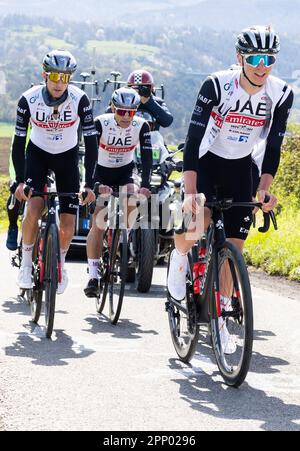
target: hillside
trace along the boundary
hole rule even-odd
[[[7,82],[2,84],[2,95],[0,95],[0,121],[14,123],[16,103],[20,94],[30,87],[31,83],[38,84],[41,80],[41,61],[46,52],[56,47],[70,49],[78,60],[77,80],[81,71],[87,71],[93,66],[102,91],[104,80],[108,78],[112,70],[120,71],[124,80],[133,69],[144,67],[152,72],[157,86],[164,82],[166,97],[166,103],[174,114],[173,126],[163,131],[167,142],[174,143],[185,139],[188,124],[199,87],[206,74],[228,67],[235,62],[235,37],[232,31],[218,31],[207,28],[203,29],[194,27],[169,27],[165,26],[142,30],[134,29],[126,25],[115,27],[100,27],[97,22],[76,22],[53,19],[50,24],[48,18],[29,17],[17,15],[0,18],[0,72]],[[274,75],[291,79],[292,73],[300,68],[300,64],[295,55],[299,54],[298,43],[290,36],[282,36],[282,50],[273,71]],[[300,79],[294,84],[295,98],[294,108],[300,110]],[[101,93],[102,100],[99,112],[105,111],[111,92],[112,86],[105,93]],[[293,116],[298,120],[299,113]]]
[[[300,0],[253,0],[249,2],[237,0],[185,0],[146,0],[142,2],[138,0],[108,0],[88,0],[82,1],[64,0],[64,9],[67,13],[63,15],[63,20],[72,20],[81,21],[86,20],[95,21],[102,26],[116,26],[125,24],[137,28],[149,28],[153,26],[184,26],[209,27],[216,30],[238,30],[247,25],[258,23],[271,23],[282,33],[299,34],[298,27],[300,16]],[[21,0],[1,0],[0,5],[0,15],[13,14],[23,14],[39,16],[48,16],[50,10],[44,7],[44,3],[34,0],[29,0],[25,3]],[[61,2],[57,0],[51,0],[51,17],[62,19]]]

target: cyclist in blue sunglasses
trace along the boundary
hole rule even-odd
[[[201,203],[211,200],[216,193],[222,198],[231,198],[235,201],[252,201],[252,157],[258,166],[260,180],[257,189],[258,202],[264,202],[265,194],[269,195],[270,200],[264,204],[263,209],[268,212],[276,206],[277,200],[270,190],[280,162],[280,151],[290,110],[293,102],[293,92],[285,82],[271,74],[280,46],[279,37],[270,26],[254,26],[243,30],[238,36],[235,44],[239,66],[212,74],[204,80],[199,92],[188,130],[184,152],[184,173],[185,195],[183,206],[185,212],[201,213],[204,220],[200,233],[207,228],[211,219],[210,210],[197,207],[196,198],[198,192]],[[185,298],[186,290],[185,281],[188,258],[187,254],[196,239],[191,239],[191,235],[182,234],[175,237],[175,248],[171,256],[168,280],[168,290],[173,298],[179,301]],[[237,208],[226,211],[224,217],[227,238],[242,251],[252,222],[252,211],[244,208]]]

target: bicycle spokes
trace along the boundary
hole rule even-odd
[[[211,323],[214,349],[218,365],[223,377],[228,384],[237,386],[241,384],[245,377],[249,367],[252,351],[253,329],[252,301],[251,294],[250,285],[246,269],[241,255],[238,250],[228,243],[218,253],[218,280],[215,280],[215,285],[217,289],[215,293],[214,300],[215,305],[213,317]]]

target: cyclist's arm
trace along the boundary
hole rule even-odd
[[[149,125],[145,122],[142,127],[140,133],[140,147],[141,151],[142,171],[142,179],[141,188],[150,188],[150,184],[151,172],[153,162],[152,153],[151,134]]]
[[[259,188],[268,191],[269,188],[277,172],[279,166],[282,142],[286,131],[287,123],[294,96],[292,91],[291,91],[283,102],[276,106],[274,113],[273,122],[267,139],[266,148],[262,165],[262,174]]]
[[[87,96],[83,95],[79,103],[78,112],[79,117],[81,122],[85,145],[85,183],[85,187],[92,188],[92,182],[95,165],[97,161],[97,146],[96,131],[93,119],[93,114],[91,105]]]
[[[17,117],[16,121],[15,134],[12,146],[12,159],[15,171],[16,177],[16,181],[23,184],[25,176],[25,154],[26,140],[30,119],[30,111],[28,103],[25,97],[23,95],[18,102],[17,111]]]
[[[217,94],[214,82],[212,77],[208,77],[201,86],[193,113],[191,119],[185,144],[184,153],[185,189],[187,193],[195,191],[196,185],[197,171],[199,155],[199,148],[207,127],[213,107],[219,104],[219,95]],[[216,79],[215,83],[219,83]]]
[[[171,125],[173,121],[173,116],[170,112],[165,103],[166,102],[160,101],[156,101],[152,94],[149,99],[145,104],[141,104],[140,108],[143,109],[147,109],[148,112],[152,114],[158,124],[163,127],[167,127]]]
[[[97,118],[95,118],[94,125],[95,123],[96,134],[97,142],[98,146],[99,146],[101,135],[102,137],[102,126],[101,121]]]

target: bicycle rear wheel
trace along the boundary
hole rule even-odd
[[[53,330],[55,311],[56,294],[58,282],[58,254],[59,250],[58,245],[58,233],[57,228],[55,224],[51,224],[46,239],[45,273],[45,277],[44,281],[45,285],[45,311],[46,333],[46,338],[51,338]]]
[[[216,270],[214,276],[215,289],[211,291],[211,328],[213,348],[221,375],[227,384],[231,386],[238,387],[243,383],[247,375],[250,365],[252,355],[253,339],[253,313],[251,289],[247,269],[242,255],[238,249],[228,241],[218,252],[218,280],[216,280]],[[220,300],[220,292],[224,296],[222,304]],[[220,291],[216,288],[220,286]]]
[[[172,298],[168,292],[168,300],[166,307],[168,313],[169,325],[172,339],[175,350],[180,359],[185,363],[189,363],[195,353],[199,337],[199,328],[197,310],[194,294],[193,281],[193,265],[191,256],[189,253],[189,262],[186,277],[186,296],[184,300],[180,302],[180,306],[185,310],[182,310],[172,302]],[[169,268],[170,261],[169,259],[168,270],[169,272]]]
[[[118,322],[123,302],[127,272],[127,267],[128,263],[127,256],[127,231],[118,229],[113,232],[112,243],[110,254],[110,269],[108,290],[109,300],[109,314],[111,323],[115,325]]]

